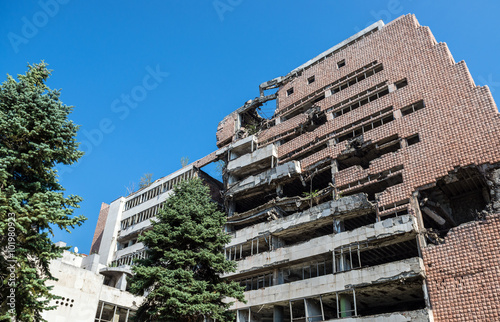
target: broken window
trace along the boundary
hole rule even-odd
[[[387,137],[375,143],[371,143],[371,141],[364,142],[360,139],[351,141],[349,147],[340,154],[337,159],[339,171],[358,165],[364,169],[368,169],[371,161],[377,159],[386,154],[397,152],[401,147],[399,136],[395,135],[393,136]]]
[[[369,176],[357,181],[338,187],[339,191],[344,195],[350,195],[362,192],[367,194],[370,201],[376,201],[376,195],[384,191],[389,187],[394,186],[403,182],[403,178],[401,170],[403,169],[403,165],[399,165],[392,168],[381,172],[377,174]],[[342,191],[347,190],[349,191]]]

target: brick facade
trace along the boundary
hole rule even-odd
[[[91,246],[90,254],[98,253],[101,244],[103,232],[105,227],[108,214],[110,205],[102,202],[99,214],[99,215],[94,234],[93,239]]]
[[[444,244],[426,247],[422,251],[426,271],[428,288],[433,310],[435,321],[498,321],[500,317],[500,213],[488,217],[483,221],[467,223],[455,228],[447,234]]]
[[[417,245],[423,256],[431,308],[437,321],[467,321],[474,320],[495,321],[500,319],[500,214],[491,215],[496,193],[487,178],[486,165],[498,165],[500,161],[500,121],[497,107],[487,86],[476,86],[464,62],[455,62],[445,43],[438,43],[428,27],[420,26],[414,15],[407,15],[344,41],[338,48],[276,80],[279,84],[275,114],[270,120],[261,120],[259,132],[255,133],[258,150],[273,143],[277,148],[277,157],[273,155],[268,163],[260,161],[259,167],[237,161],[243,148],[237,146],[235,156],[222,150],[247,135],[244,122],[248,104],[227,116],[217,127],[218,156],[242,167],[234,174],[226,174],[225,188],[235,183],[258,184],[253,176],[263,172],[266,166],[275,167],[291,161],[300,161],[302,185],[313,191],[313,175],[322,172],[319,189],[334,186],[333,199],[365,192],[376,209],[377,222],[402,210],[418,220]],[[269,183],[265,187],[225,197],[229,215],[261,215],[255,209],[261,210],[287,198],[300,198],[304,193],[299,182],[292,186],[292,180]],[[446,235],[443,245],[427,245],[428,234],[434,231]],[[490,213],[485,221],[473,216],[482,210]],[[467,197],[470,208],[459,209]],[[473,199],[478,195],[488,207]],[[331,181],[327,177],[327,168],[331,167]]]
[[[384,66],[382,70],[316,103],[327,115],[328,121],[311,132],[305,132],[278,146],[278,162],[283,163],[292,159],[301,161],[303,170],[323,159],[336,159],[346,147],[347,141],[336,143],[331,141],[363,124],[363,122],[342,130],[357,122],[371,116],[374,121],[378,112],[391,108],[385,115],[393,116],[394,120],[382,126],[364,131],[363,140],[376,142],[395,135],[402,139],[418,133],[420,143],[407,147],[403,147],[397,152],[375,161],[364,171],[349,169],[335,173],[335,182],[351,183],[402,164],[403,182],[384,191],[379,197],[379,206],[387,206],[409,198],[415,189],[435,181],[455,168],[474,164],[495,163],[500,161],[499,116],[496,107],[488,87],[476,87],[464,62],[455,63],[445,43],[437,43],[428,27],[420,26],[414,15],[407,15],[390,22],[381,29],[365,37],[304,70],[301,75],[293,78],[278,90],[278,101],[275,119],[280,118],[292,104],[333,83],[340,84],[362,67],[375,62]],[[337,105],[379,84],[388,88],[390,93],[361,107],[332,119],[332,114],[339,109]],[[258,134],[260,148],[263,142],[273,142],[272,138],[297,129],[306,120],[303,113],[284,120]],[[237,116],[233,112],[219,124],[217,135],[219,145],[234,134],[234,123]],[[425,108],[403,116],[400,110],[422,100]],[[299,153],[310,151],[322,145],[326,147],[302,159]],[[394,83],[407,79],[408,85],[396,90]],[[345,60],[345,66],[338,68],[336,63]],[[316,81],[308,85],[308,80],[313,75]],[[286,92],[293,87],[293,95]],[[475,135],[479,128],[483,135]]]

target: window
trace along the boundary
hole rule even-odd
[[[100,301],[97,309],[95,318],[95,322],[113,321],[122,322],[127,322],[132,321],[132,319],[135,315],[135,311],[131,309],[117,306],[113,304]]]
[[[425,106],[424,101],[422,100],[407,106],[401,109],[402,116],[405,116],[419,110],[424,108]]]
[[[415,134],[411,136],[407,138],[406,137],[407,145],[410,146],[419,142],[420,142],[419,134]]]
[[[404,87],[408,85],[407,79],[406,78],[404,79],[399,81],[395,83],[396,89],[399,89]]]
[[[337,63],[337,68],[339,68],[344,67],[346,63],[345,64],[345,59],[342,60],[338,62]]]
[[[312,76],[307,79],[309,85],[310,84],[312,83],[315,82],[315,76],[314,75]]]
[[[288,89],[287,92],[287,96],[289,96],[294,93],[294,88],[292,87]]]

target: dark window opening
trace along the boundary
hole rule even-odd
[[[337,158],[339,171],[358,165],[364,169],[368,169],[371,161],[377,159],[386,154],[396,152],[400,150],[401,146],[399,137],[395,135],[379,141],[375,143],[367,142],[356,144],[354,141],[346,151],[345,151]]]
[[[367,185],[360,185],[360,187],[356,189],[351,190],[347,192],[340,192],[344,195],[350,195],[362,192],[368,194],[368,198],[371,202],[376,200],[376,195],[383,192],[388,188],[394,186],[398,184],[403,183],[403,178],[401,173],[391,176],[384,178],[386,179],[379,180]],[[348,185],[343,187],[339,187],[339,190],[348,189]]]
[[[261,193],[252,196],[246,197],[242,197],[235,200],[235,212],[240,214],[255,208],[264,204],[276,197],[276,192],[273,190]]]
[[[312,155],[317,153],[322,150],[327,148],[328,146],[326,143],[325,144],[321,144],[313,148],[302,154],[299,152],[296,153],[296,158],[299,157],[300,157],[301,160],[306,158]]]
[[[337,63],[337,68],[340,68],[345,66],[346,65],[345,60],[344,58],[343,60],[342,60],[338,62]]]
[[[319,102],[325,98],[325,94],[323,93],[317,97],[309,102],[303,105],[302,107],[298,108],[285,116],[282,116],[282,122],[283,122],[292,118],[302,113],[304,113],[313,108],[316,103]]]
[[[378,120],[374,120],[370,122],[356,128],[349,132],[337,137],[337,143],[341,143],[342,142],[359,136],[366,132],[391,122],[395,119],[392,113],[390,113],[390,114],[380,118]]]
[[[419,134],[416,134],[411,136],[407,138],[406,139],[407,145],[410,146],[412,145],[420,142]]]
[[[314,75],[312,76],[307,79],[309,85],[310,84],[312,83],[315,82],[315,76]]]
[[[426,308],[422,286],[421,278],[413,278],[403,281],[395,281],[362,288],[355,288],[356,295],[357,313],[361,316],[369,316],[379,314],[417,310]]]
[[[387,239],[378,240],[370,242],[357,243],[336,248],[334,251],[335,257],[335,272],[339,273],[355,269],[375,266],[420,256],[419,255],[415,236],[410,239],[406,236],[406,240],[382,246],[384,243],[391,242]],[[401,235],[399,238],[403,238]]]
[[[327,222],[324,222],[314,229],[308,229],[307,234],[301,233],[294,235],[281,237],[281,239],[285,245],[290,246],[294,245],[311,240],[311,239],[319,237],[333,234],[333,225],[331,221]]]
[[[343,220],[343,224],[345,232],[346,231],[351,231],[358,228],[372,224],[376,223],[376,214],[375,212],[371,212],[363,215],[347,218]]]
[[[405,116],[419,110],[424,108],[425,106],[424,101],[422,100],[415,103],[414,103],[402,108],[401,110],[402,116]]]
[[[408,85],[408,82],[406,78],[404,79],[399,81],[395,83],[396,89],[399,89],[404,87]]]
[[[388,218],[393,218],[405,215],[409,214],[408,213],[408,209],[407,208],[400,210],[396,211],[386,214],[384,214],[382,220],[384,220]]]
[[[289,96],[294,93],[294,88],[292,87],[288,89],[286,93],[287,93],[287,96]]]
[[[388,88],[386,88],[382,90],[367,97],[361,99],[353,103],[351,103],[345,106],[333,113],[333,117],[338,117],[358,108],[359,107],[369,103],[378,99],[388,94],[389,94]],[[342,105],[342,103],[341,103],[339,104],[332,108],[335,108]]]

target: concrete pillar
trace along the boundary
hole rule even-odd
[[[344,223],[343,221],[338,219],[334,219],[333,222],[333,230],[335,234],[340,233],[345,231]]]
[[[273,285],[278,285],[279,283],[279,271],[276,267],[273,271]]]
[[[353,315],[352,312],[352,301],[351,297],[347,294],[339,294],[340,312],[341,312],[340,316],[343,317],[349,317]]]
[[[276,192],[278,197],[283,197],[283,185],[278,184],[276,187]]]
[[[284,310],[282,306],[278,306],[276,304],[273,308],[273,322],[284,322]]]
[[[233,216],[235,209],[235,202],[232,200],[231,199],[228,203],[228,217],[229,217]]]
[[[122,273],[120,277],[119,277],[115,287],[120,290],[125,291],[127,286],[127,282],[126,275],[127,275],[126,273]]]
[[[333,198],[334,200],[338,199],[337,186],[336,188],[335,177],[335,173],[339,172],[338,171],[338,162],[336,159],[331,162],[332,183],[334,187],[332,194],[333,192]],[[332,146],[332,144],[328,144],[331,146]]]

